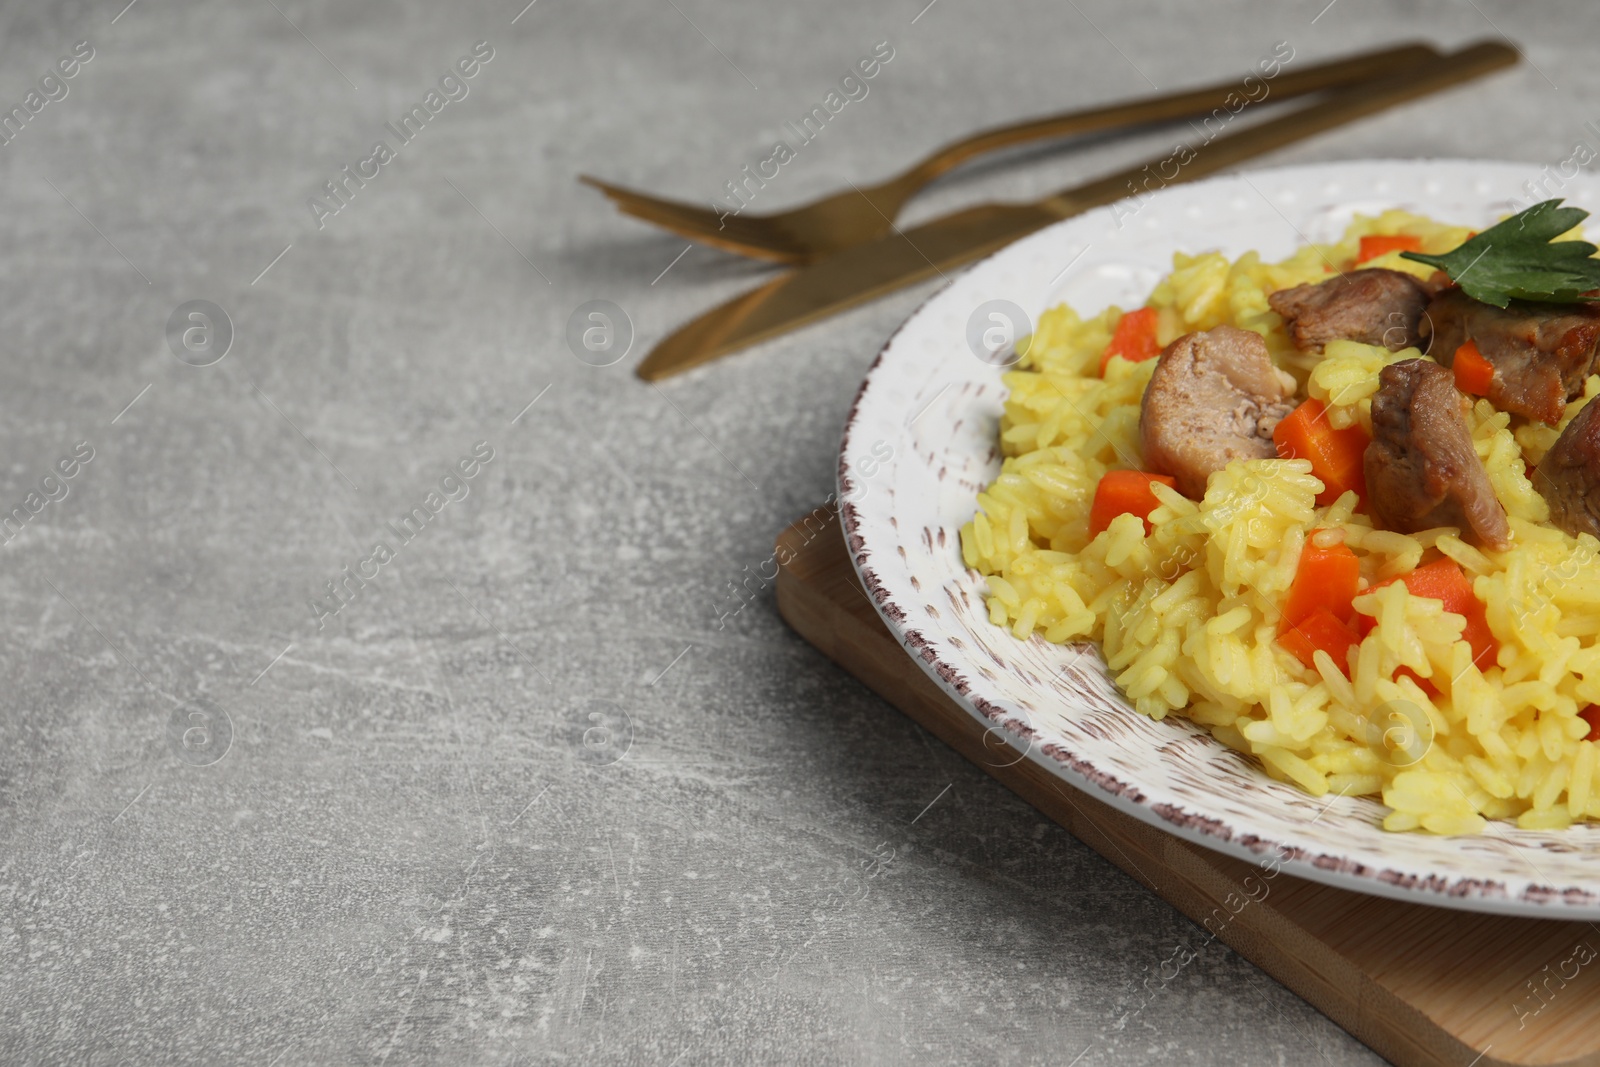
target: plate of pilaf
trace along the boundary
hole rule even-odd
[[[940,687],[1019,754],[1098,799],[1200,845],[1340,888],[1475,911],[1593,921],[1600,910],[1600,403],[1600,261],[1584,238],[1586,212],[1600,209],[1600,182],[1583,175],[1536,191],[1534,167],[1497,161],[1352,161],[1260,170],[1157,190],[1058,224],[1006,248],[950,282],[894,333],[868,374],[849,417],[838,469],[843,528],[856,570],[888,626]]]

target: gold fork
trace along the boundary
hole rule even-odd
[[[1197,116],[1220,110],[1229,115],[1248,99],[1238,79],[1163,96],[1075,111],[983,131],[940,148],[899,175],[877,185],[852,188],[787,211],[762,215],[745,215],[712,210],[631,190],[587,175],[579,178],[608,196],[621,211],[698,242],[743,255],[788,263],[805,263],[890,233],[894,219],[908,200],[934,179],[977,155],[1034,141]],[[1438,52],[1425,44],[1415,43],[1369,52],[1259,79],[1269,90],[1261,99],[1287,99],[1392,73],[1399,67],[1438,59]]]
[[[1392,70],[1384,77],[1341,89],[1191,148],[1132,166],[1031,203],[983,203],[837,252],[818,262],[788,270],[684,324],[660,341],[635,371],[643,379],[655,381],[963,266],[1040,229],[1097,207],[1122,201],[1138,210],[1129,193],[1136,183],[1148,192],[1226,171],[1270,151],[1515,64],[1521,53],[1507,41],[1487,41],[1463,48],[1426,63]]]

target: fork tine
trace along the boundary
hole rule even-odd
[[[719,222],[717,215],[688,205],[631,196],[614,196],[613,202],[622,212],[651,221],[659,221],[663,224],[692,228],[697,232],[711,235],[726,234],[728,221],[738,221],[732,216]]]
[[[714,213],[677,201],[667,200],[608,183],[587,175],[581,175],[579,180],[599,190],[624,212],[651,221],[661,218],[670,218],[680,225],[689,225],[715,233],[724,228],[718,225],[718,216]]]
[[[588,174],[579,174],[577,180],[600,191],[607,196],[625,195],[630,194],[634,195],[647,195],[637,193],[622,186],[613,184]]]
[[[605,189],[605,195],[617,206],[641,211],[658,212],[682,219],[703,216],[692,205],[632,192],[625,189]],[[708,219],[714,219],[715,215],[703,215]]]
[[[771,243],[783,241],[786,246],[792,243],[786,240],[786,235],[777,230],[770,219],[753,220],[744,218],[731,212],[723,214],[708,210],[703,212],[691,205],[617,200],[619,209],[639,217],[659,217],[676,219],[680,224],[695,228],[697,232],[730,239],[740,239]],[[641,210],[629,211],[629,204]]]
[[[783,263],[796,263],[805,261],[811,253],[809,248],[796,242],[785,233],[770,228],[752,229],[748,223],[720,228],[714,224],[716,216],[710,215],[711,222],[687,212],[681,214],[653,210],[635,211],[619,204],[621,212],[652,223],[688,239],[723,249],[739,255]]]
[[[599,190],[616,204],[630,206],[639,211],[668,213],[685,222],[692,218],[699,219],[702,224],[714,225],[719,216],[715,213],[681,201],[666,199],[603,181],[588,175],[580,175],[579,180]]]
[[[692,240],[705,242],[745,255],[753,255],[782,262],[791,262],[804,257],[806,251],[775,226],[770,219],[755,220],[745,219],[732,212],[721,214],[711,210],[650,196],[582,174],[580,180],[602,192],[621,212],[662,227]]]
[[[746,216],[734,211],[719,212],[711,208],[703,208],[681,201],[663,198],[607,182],[588,175],[580,175],[579,180],[600,191],[629,214],[652,221],[656,214],[669,215],[684,224],[698,226],[702,232],[727,235],[729,230],[758,241],[781,239],[783,235],[775,234],[773,228],[786,213]]]

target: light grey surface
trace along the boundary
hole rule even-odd
[[[1407,36],[1457,42],[1510,31],[1537,63],[1274,156],[1272,162],[1433,153],[1560,162],[1600,112],[1592,4],[1416,3],[1162,4],[883,4],[570,3],[432,5],[245,0],[227,5],[118,0],[9,8],[0,20],[0,101],[10,108],[79,39],[96,55],[0,154],[4,188],[0,511],[10,511],[81,440],[96,456],[4,549],[4,707],[0,730],[0,1059],[8,1063],[1143,1063],[1376,1063],[1374,1054],[865,691],[783,627],[767,594],[720,629],[732,582],[767,558],[776,531],[831,490],[835,440],[858,381],[883,338],[928,290],[906,293],[653,389],[629,369],[671,327],[766,273],[698,247],[672,265],[685,243],[620,218],[572,177],[582,170],[688,199],[710,200],[880,40],[896,49],[893,61],[762,194],[761,209],[883,174],[940,141],[984,124],[1243,72],[1282,39],[1308,59]],[[916,219],[986,196],[1034,195],[1171,145],[1157,133],[961,173],[913,205]],[[429,126],[319,231],[305,202],[482,39],[495,56]],[[481,440],[495,459],[323,629],[308,605]],[[639,333],[626,360],[596,369],[566,350],[567,316],[592,298],[620,303]],[[194,298],[221,304],[236,329],[231,353],[205,369],[178,362],[163,336],[169,313]],[[232,747],[207,767],[178,759],[168,724],[201,698],[227,710]],[[615,707],[631,724],[608,736],[587,715]],[[1174,978],[1162,962],[1184,945],[1200,954]]]

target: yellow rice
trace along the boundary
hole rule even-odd
[[[1049,642],[1099,641],[1116,682],[1139,712],[1159,719],[1176,712],[1206,726],[1217,740],[1257,758],[1266,773],[1314,794],[1373,795],[1389,807],[1385,828],[1456,834],[1480,832],[1488,819],[1514,819],[1523,828],[1557,828],[1600,816],[1600,760],[1579,710],[1600,701],[1600,541],[1567,535],[1548,524],[1546,506],[1523,472],[1552,445],[1560,428],[1520,426],[1481,400],[1468,416],[1478,450],[1510,521],[1515,547],[1503,554],[1471,547],[1448,528],[1407,535],[1374,529],[1350,493],[1326,508],[1313,502],[1322,487],[1305,460],[1240,460],[1214,475],[1198,504],[1159,484],[1149,537],[1137,515],[1122,515],[1091,540],[1087,516],[1097,480],[1109,469],[1141,467],[1138,403],[1156,363],[1112,359],[1102,380],[1096,368],[1122,310],[1112,307],[1086,320],[1065,304],[1044,313],[1021,361],[1005,377],[1009,392],[1000,429],[1005,458],[1000,476],[978,497],[975,517],[961,530],[964,562],[987,577],[989,618],[1022,640],[1036,634]],[[1321,358],[1296,352],[1265,298],[1271,291],[1322,278],[1354,261],[1362,234],[1420,234],[1425,252],[1448,251],[1469,232],[1398,211],[1372,218],[1357,217],[1338,244],[1304,247],[1281,263],[1180,253],[1147,304],[1159,310],[1159,341],[1226,323],[1260,333],[1276,360],[1327,406],[1334,425],[1370,424],[1370,403],[1383,365],[1419,354],[1335,341]],[[1322,652],[1311,671],[1278,646],[1279,617],[1305,538],[1319,528],[1350,545],[1361,562],[1363,587],[1414,568],[1430,548],[1462,564],[1500,644],[1497,662],[1480,673],[1461,634],[1464,621],[1396,583],[1357,597],[1356,608],[1378,621],[1355,655],[1349,678]],[[1368,263],[1428,276],[1430,269],[1390,253]],[[1589,379],[1584,396],[1567,406],[1567,421],[1600,389],[1600,378]],[[1396,671],[1404,665],[1432,682],[1436,697]]]

